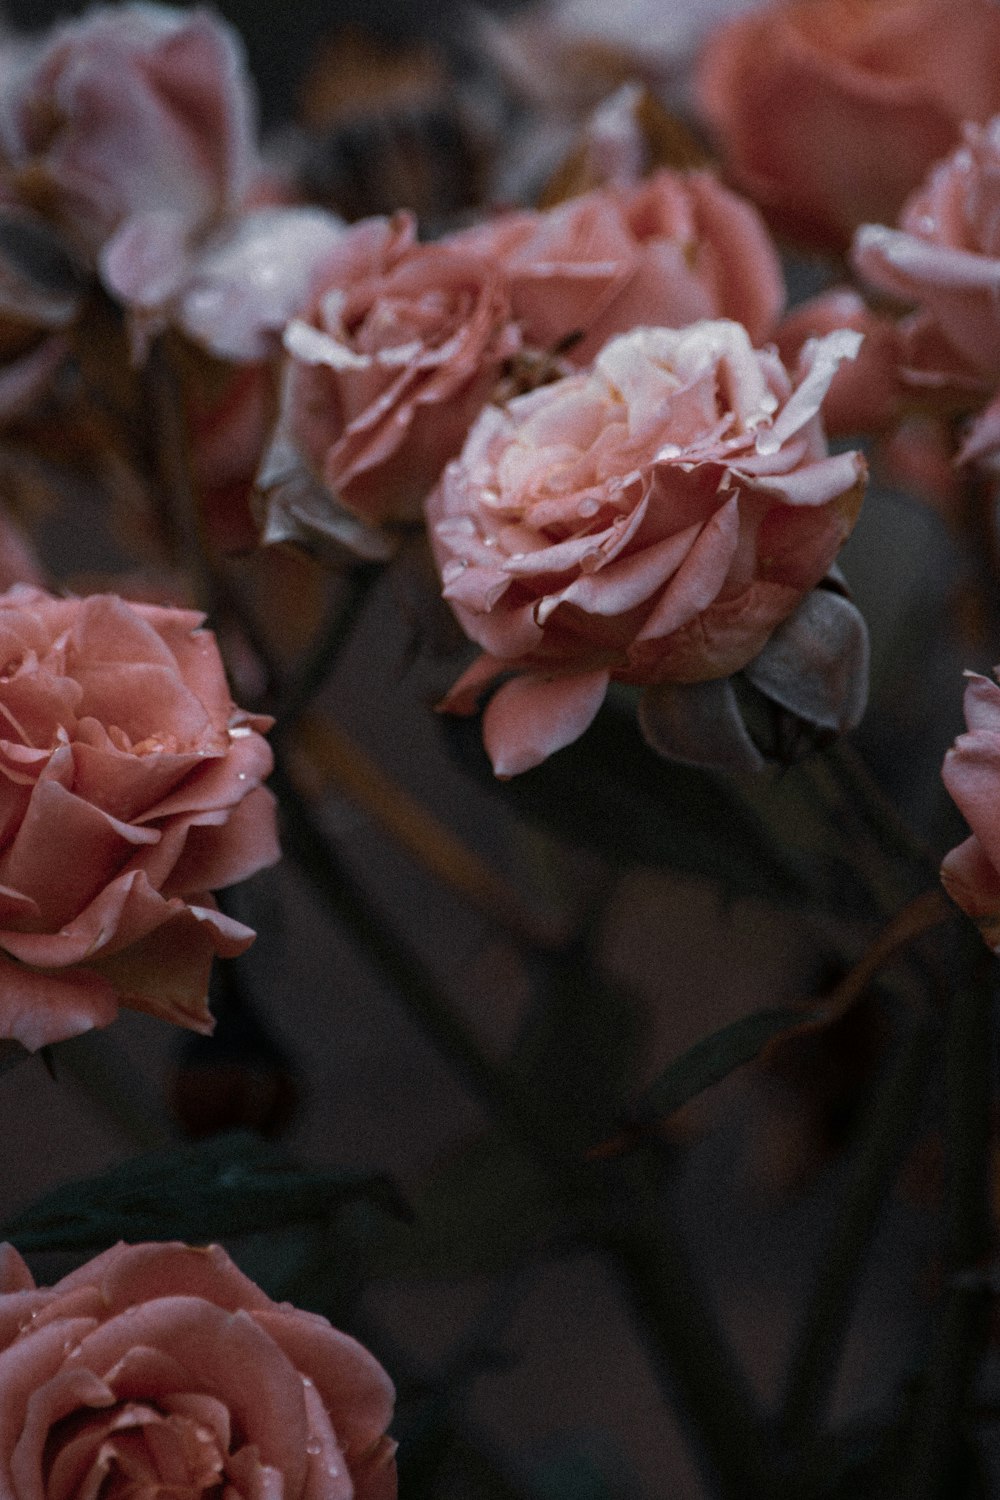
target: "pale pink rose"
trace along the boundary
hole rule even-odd
[[[289,360],[279,427],[310,472],[342,506],[372,523],[418,517],[424,496],[436,482],[445,463],[457,453],[472,422],[519,342],[500,270],[487,259],[444,244],[416,245],[412,218],[405,216],[362,221],[344,235],[320,269],[316,298],[308,315],[291,321],[284,334]]]
[[[314,208],[276,204],[253,137],[253,94],[237,34],[208,12],[145,4],[97,8],[81,19],[61,24],[37,45],[22,44],[3,65],[5,87],[0,95],[0,150],[7,193],[57,231],[84,269],[97,272],[108,291],[128,309],[135,356],[141,361],[151,338],[173,323],[217,356],[243,361],[264,359],[278,349],[282,326],[309,294],[313,264],[341,234],[338,218]]]
[[[860,339],[847,331],[807,345],[795,383],[772,350],[755,351],[743,327],[718,320],[679,330],[639,328],[606,344],[589,372],[579,372],[482,414],[428,504],[428,524],[445,594],[464,629],[485,652],[446,696],[443,709],[467,714],[497,677],[516,674],[495,692],[484,715],[483,740],[499,776],[524,771],[582,734],[597,712],[611,680],[635,684],[698,684],[727,677],[751,662],[827,571],[856,518],[866,471],[857,453],[828,456],[817,412],[840,358],[854,356]]]
[[[273,797],[261,784],[271,767],[271,753],[260,732],[270,721],[243,713],[231,700],[214,637],[200,628],[203,616],[191,611],[128,603],[112,595],[60,600],[33,588],[14,588],[0,598],[0,1033],[32,1049],[112,1021],[121,1002],[198,1030],[212,1030],[205,997],[212,955],[243,952],[255,934],[217,910],[209,892],[244,878],[277,859]]]
[[[946,856],[941,868],[941,880],[952,899],[978,923],[989,946],[1000,954],[1000,690],[993,681],[972,673],[963,699],[968,732],[960,736],[945,757],[942,776],[948,790],[971,829],[973,835]]]
[[[197,1500],[217,1494],[229,1500],[392,1500],[396,1496],[395,1443],[386,1435],[395,1395],[386,1372],[362,1346],[317,1315],[274,1302],[237,1269],[221,1247],[193,1248],[177,1243],[118,1244],[48,1288],[39,1288],[13,1246],[0,1244],[0,1491],[7,1500],[166,1500]]]
[[[984,121],[1000,107],[1000,9],[990,0],[779,0],[724,27],[710,39],[700,62],[697,92],[701,109],[715,131],[735,179],[785,230],[822,245],[845,246],[853,230],[864,221],[891,221],[932,163],[954,146],[964,120]]]
[[[907,380],[923,386],[993,387],[1000,378],[1000,119],[998,115],[985,126],[967,125],[962,146],[932,170],[923,186],[906,202],[898,229],[872,224],[863,225],[855,237],[853,259],[857,270],[871,286],[917,306],[917,314],[905,325]]]
[[[453,242],[501,264],[508,282],[513,310],[528,344],[550,350],[578,333],[583,335],[567,354],[579,366],[588,363],[609,337],[641,325],[680,327],[699,320],[725,317],[744,324],[756,344],[769,337],[785,300],[780,263],[766,228],[753,206],[721,185],[710,172],[675,172],[663,169],[638,184],[608,184],[549,209],[500,215],[455,237]]]
[[[0,143],[12,188],[53,220],[88,261],[119,234],[134,234],[143,222],[159,228],[167,236],[206,226],[236,207],[249,187],[256,160],[252,136],[252,103],[241,47],[234,31],[204,11],[185,11],[151,3],[99,8],[55,28],[36,47],[24,49],[7,79],[0,106]]]

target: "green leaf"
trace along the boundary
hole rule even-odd
[[[812,1026],[827,1014],[828,1006],[822,1004],[809,1009],[785,1007],[762,1010],[735,1021],[699,1041],[668,1066],[645,1092],[630,1114],[632,1119],[640,1123],[670,1114],[712,1085],[721,1081],[737,1068],[753,1060],[774,1039],[799,1028]]]
[[[477,1136],[442,1161],[429,1175],[414,1200],[414,1221],[411,1225],[387,1224],[381,1247],[374,1250],[370,1274],[391,1277],[406,1275],[447,1277],[503,1270],[532,1249],[541,1247],[559,1233],[563,1219],[548,1176],[520,1146],[500,1133]]]
[[[296,1169],[282,1148],[248,1132],[238,1132],[200,1142],[140,1155],[96,1177],[62,1185],[4,1225],[3,1234],[24,1252],[99,1248],[118,1242],[174,1238],[196,1243],[282,1228],[293,1223],[321,1219],[360,1199],[375,1203],[389,1215],[405,1216],[407,1210],[394,1184],[384,1176],[338,1171]]]

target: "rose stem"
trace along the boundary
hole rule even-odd
[[[747,1484],[768,1471],[754,1402],[699,1293],[684,1257],[663,1224],[653,1228],[647,1224],[623,1225],[614,1240],[605,1244],[626,1280],[632,1303],[648,1312],[662,1357],[661,1368],[670,1370],[670,1391],[679,1391],[718,1474],[733,1498],[755,1492]],[[446,1003],[421,957],[405,942],[389,932],[325,838],[312,813],[290,779],[279,754],[271,783],[281,805],[286,841],[301,868],[394,990],[427,1036],[494,1117],[521,1139],[557,1174],[544,1121],[512,1098],[502,1072],[486,1060],[467,1028]]]
[[[787,1372],[780,1424],[783,1439],[793,1452],[804,1449],[821,1425],[837,1370],[858,1288],[858,1280],[885,1196],[915,1128],[915,1116],[924,1093],[935,1031],[927,1016],[903,1026],[893,1057],[870,1099],[834,1221],[836,1229],[824,1251]]]
[[[287,770],[279,747],[270,784],[278,799],[284,839],[294,859],[329,906],[334,917],[341,921],[438,1049],[460,1075],[473,1093],[495,1110],[506,1113],[506,1094],[500,1074],[485,1058],[472,1035],[441,996],[436,981],[415,949],[388,930],[368,897],[356,888],[352,875],[328,841],[305,799],[301,796]]]
[[[200,516],[191,478],[188,435],[181,404],[180,384],[162,337],[154,340],[142,373],[149,405],[150,420],[156,435],[153,464],[161,495],[175,562],[189,572],[197,607],[215,618],[219,612],[219,598],[215,580],[206,555]]]
[[[990,1183],[990,1103],[995,1058],[993,1004],[996,992],[996,962],[970,924],[963,924],[961,944],[967,956],[966,971],[952,994],[945,1044],[946,1243],[946,1285],[908,1425],[905,1462],[897,1468],[895,1487],[886,1491],[902,1500],[943,1500],[952,1494],[963,1417],[971,1383],[989,1331],[988,1306],[989,1290],[983,1267],[991,1247]]]

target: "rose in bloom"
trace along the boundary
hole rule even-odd
[[[779,0],[722,28],[708,43],[700,63],[697,92],[701,109],[716,133],[736,180],[784,227],[802,238],[840,248],[863,221],[891,221],[932,163],[954,146],[964,120],[984,121],[1000,107],[1000,11],[991,0]]]
[[[447,461],[458,452],[469,427],[519,342],[500,270],[487,259],[445,244],[417,245],[412,217],[402,214],[393,219],[364,220],[343,236],[318,273],[318,293],[308,316],[291,321],[285,333],[288,364],[280,430],[310,472],[336,500],[367,521],[376,523],[418,516],[423,499]]]
[[[393,1387],[383,1369],[360,1345],[318,1316],[270,1300],[220,1249],[154,1243],[114,1246],[50,1288],[37,1288],[18,1253],[0,1244],[0,1492],[9,1500],[193,1500],[224,1494],[227,1500],[393,1500],[396,1494],[394,1443],[385,1434],[393,1409]]]
[[[241,712],[232,703],[214,638],[193,611],[126,603],[114,595],[62,600],[23,586],[0,596],[0,1038],[15,1038],[31,1049],[112,1021],[121,1002],[205,1032],[212,1028],[204,997],[212,955],[243,952],[255,934],[217,910],[209,891],[244,878],[277,858],[273,798],[261,784],[271,767],[271,753],[260,732],[270,721]]]
[[[0,113],[0,145],[14,191],[56,223],[85,260],[92,261],[102,250],[114,254],[114,237],[159,233],[163,240],[211,223],[241,202],[256,161],[252,133],[252,103],[236,34],[204,12],[186,12],[149,3],[93,10],[86,17],[59,25],[37,46],[23,48],[7,69]]]
[[[862,227],[855,238],[853,257],[857,270],[871,285],[918,307],[917,315],[907,327],[909,380],[923,384],[984,383],[988,389],[1000,380],[1000,306],[997,295],[1000,284],[1000,119],[998,115],[984,127],[967,125],[962,146],[931,171],[926,182],[906,203],[897,229],[871,223]]]
[[[567,354],[576,365],[588,364],[608,338],[640,325],[681,327],[700,320],[725,317],[744,324],[756,344],[769,336],[784,302],[784,285],[777,253],[757,211],[706,171],[683,173],[663,169],[639,184],[608,184],[544,211],[504,214],[455,237],[454,241],[501,264],[509,286],[512,307],[527,344],[549,350],[582,333]]]
[[[523,771],[579,736],[594,718],[611,679],[634,684],[699,684],[727,677],[750,663],[828,569],[858,513],[866,468],[858,453],[828,457],[817,411],[839,361],[856,353],[859,337],[847,331],[807,345],[795,383],[772,350],[755,351],[745,330],[735,323],[715,320],[679,330],[641,328],[608,342],[589,372],[579,372],[482,414],[428,504],[429,529],[446,596],[466,632],[485,652],[452,689],[441,707],[467,714],[495,678],[515,674],[494,693],[484,716],[484,742],[499,776]]]
[[[960,736],[946,755],[942,773],[946,787],[971,828],[972,836],[947,855],[941,867],[941,880],[952,899],[978,923],[990,948],[1000,953],[1000,688],[986,677],[968,673],[970,680],[965,692],[964,707],[968,732]]]
[[[59,237],[83,270],[97,272],[109,292],[129,310],[135,357],[142,359],[149,339],[172,322],[220,357],[257,361],[274,352],[283,325],[308,294],[313,264],[342,232],[340,220],[317,209],[260,203],[266,176],[253,136],[253,95],[237,34],[207,13],[150,4],[126,4],[59,25],[40,44],[18,44],[0,59],[0,155],[6,191],[23,213],[34,211]],[[11,272],[0,266],[0,282]]]

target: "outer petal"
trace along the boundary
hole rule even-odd
[[[484,745],[498,777],[509,777],[537,765],[555,751],[575,741],[589,726],[601,706],[609,683],[609,673],[599,671],[549,678],[522,675],[503,685],[490,701],[483,718]]]

